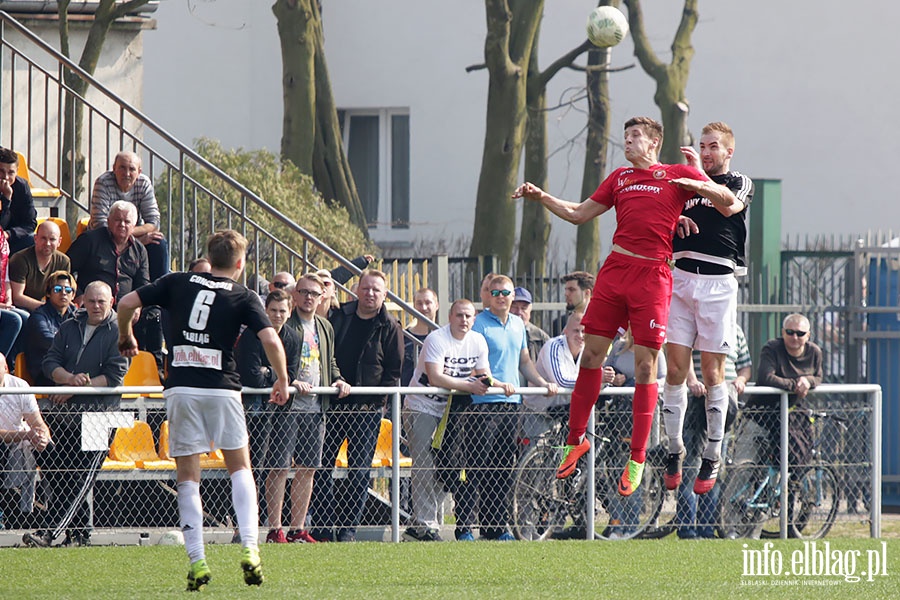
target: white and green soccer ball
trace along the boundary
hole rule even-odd
[[[586,27],[588,40],[596,46],[603,48],[614,46],[621,42],[629,31],[628,21],[624,14],[616,8],[611,6],[599,6],[589,14]]]

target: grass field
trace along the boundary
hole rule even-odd
[[[859,550],[855,573],[867,570],[867,549],[887,558],[886,575],[851,583],[838,576],[743,576],[746,549],[763,550],[765,541],[741,540],[680,541],[671,536],[660,541],[507,543],[373,543],[263,546],[262,555],[266,579],[262,588],[247,588],[242,581],[238,565],[238,546],[210,545],[206,548],[214,579],[201,593],[203,598],[388,598],[392,599],[497,598],[734,598],[874,598],[895,599],[900,597],[900,539],[879,540],[844,538],[828,538],[832,562],[839,559],[846,568]],[[187,560],[181,546],[61,548],[60,549],[0,548],[0,580],[9,591],[8,598],[148,598],[183,597]],[[793,552],[805,550],[803,541],[789,540],[769,546],[769,563],[776,554],[783,558],[783,567],[790,570]],[[825,541],[819,541],[816,548],[822,551]]]

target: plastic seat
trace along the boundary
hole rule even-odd
[[[388,467],[392,466],[392,435],[393,423],[388,419],[382,419],[381,422],[380,430],[372,463],[372,467],[381,466]],[[412,458],[401,455],[399,460],[401,468],[405,467],[407,468],[412,466]]]
[[[372,468],[388,467],[392,467],[392,422],[387,419],[382,419],[379,434],[371,464]],[[347,452],[349,440],[345,439],[339,449],[335,462],[335,467],[340,468],[348,468],[348,463]],[[412,466],[412,458],[400,455],[400,468],[407,468]]]
[[[63,253],[67,251],[71,244],[72,240],[69,228],[67,222],[63,219],[56,217],[49,217],[45,218],[39,218],[37,222],[39,228],[41,223],[47,220],[51,221],[57,224],[60,230],[60,242],[58,250]]]
[[[162,460],[173,460],[169,453],[169,424],[168,420],[164,420],[160,427],[158,456]]]
[[[76,229],[76,238],[86,231],[89,225],[90,217],[84,217],[77,222]]]
[[[24,380],[31,385],[34,383],[27,367],[24,353],[18,353],[15,358],[13,375]]]
[[[167,419],[161,424],[159,440],[159,451],[158,456],[161,461],[170,461],[174,469],[174,461],[169,453],[169,423]],[[223,455],[219,449],[211,453],[204,453],[200,455],[200,467],[208,469],[226,468]]]
[[[28,182],[33,197],[42,198],[49,198],[56,199],[62,196],[61,190],[57,188],[38,188],[33,185],[30,175],[30,170],[28,167],[26,158],[21,152],[15,152],[18,156],[17,174]]]
[[[133,357],[129,368],[124,377],[123,382],[123,386],[161,386],[157,364],[154,356],[150,353],[146,351],[139,351],[137,356]],[[123,394],[123,398],[136,398],[142,395],[146,397],[162,399],[163,397],[161,393],[152,393],[150,394]]]
[[[150,426],[145,422],[136,420],[131,428],[118,428],[110,448],[109,455],[111,459],[121,461],[132,461],[136,463],[146,460],[159,460]]]
[[[225,469],[226,465],[221,450],[216,450],[209,453],[204,453],[200,455],[200,467],[203,469]]]

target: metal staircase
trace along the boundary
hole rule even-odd
[[[91,183],[104,171],[108,170],[116,153],[122,150],[132,150],[142,157],[143,171],[155,184],[157,197],[163,217],[161,228],[169,241],[172,266],[178,270],[203,253],[206,236],[220,228],[236,228],[250,241],[245,276],[282,271],[296,273],[317,269],[313,256],[330,268],[339,263],[357,274],[359,269],[307,230],[215,166],[85,71],[7,13],[0,11],[0,143],[21,152],[27,159],[33,180],[43,180],[48,187],[59,188],[62,196],[49,204],[58,213],[60,205],[74,235],[77,218],[87,216]],[[66,130],[75,121],[64,112],[70,98],[84,113],[82,143],[77,154],[84,157],[84,175],[63,182],[63,152]],[[292,247],[248,215],[263,214],[303,238],[300,247]],[[88,83],[88,94],[78,95],[65,80],[73,75]],[[391,299],[405,310],[416,313],[407,303],[390,293]],[[214,185],[201,184],[199,174]]]

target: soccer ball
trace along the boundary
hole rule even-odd
[[[169,546],[184,545],[184,538],[183,533],[179,530],[170,530],[162,534],[157,543],[159,545]]]
[[[623,40],[629,31],[628,21],[623,13],[615,7],[609,6],[599,6],[589,14],[586,27],[589,41],[596,46],[603,48],[614,46]]]

